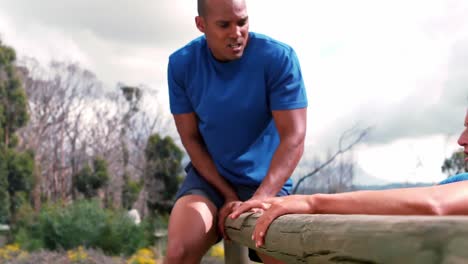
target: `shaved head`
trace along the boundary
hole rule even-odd
[[[206,14],[206,0],[197,0],[197,7],[198,15],[201,16],[205,16]]]
[[[199,16],[205,17],[207,15],[207,11],[209,3],[207,3],[211,1],[207,0],[197,0],[197,11]],[[234,0],[220,0],[223,1],[229,1],[234,2]],[[245,2],[244,0],[241,2]]]

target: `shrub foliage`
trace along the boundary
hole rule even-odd
[[[26,249],[30,250],[34,250],[43,248],[51,250],[68,250],[83,246],[86,248],[93,248],[100,249],[106,253],[112,255],[131,255],[139,249],[149,245],[149,241],[147,235],[147,224],[136,225],[128,215],[126,211],[112,211],[108,209],[102,209],[97,201],[93,200],[79,200],[68,206],[64,206],[60,204],[53,204],[45,206],[38,216],[36,217],[25,222],[19,222],[15,229],[15,236],[16,242]]]

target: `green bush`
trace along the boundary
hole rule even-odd
[[[140,181],[131,180],[129,176],[126,174],[123,175],[124,180],[124,184],[122,188],[122,207],[125,209],[130,210],[137,199],[144,184]]]
[[[24,249],[29,251],[33,251],[38,250],[44,247],[43,243],[41,230],[34,210],[29,203],[22,203],[18,209],[15,213],[15,222],[13,226],[14,242],[20,245]]]
[[[146,225],[135,225],[130,217],[128,216],[126,211],[112,211],[108,209],[102,209],[96,201],[82,200],[65,207],[59,204],[46,205],[32,223],[18,222],[18,226],[14,228],[15,232],[15,240],[24,248],[30,250],[38,249],[41,247],[51,250],[67,250],[83,246],[87,248],[93,248],[100,249],[108,254],[115,255],[131,255],[139,249],[148,246],[150,241],[146,235]]]
[[[7,190],[7,185],[6,180],[0,172],[0,224],[8,224],[10,219],[10,198],[9,194]]]
[[[6,154],[2,153],[2,150],[0,145],[0,224],[5,224],[9,223],[10,213],[10,197],[8,191],[8,175],[7,164],[5,155]],[[0,105],[0,109],[1,111],[1,107]],[[0,117],[1,119],[1,114]]]
[[[97,196],[98,189],[102,188],[109,182],[109,178],[106,161],[100,157],[96,157],[93,161],[93,168],[87,165],[80,171],[74,176],[74,182],[73,184],[75,188],[87,198],[92,198]]]
[[[117,254],[132,255],[137,250],[145,247],[149,245],[149,243],[145,236],[144,226],[135,225],[132,219],[126,215],[126,212],[114,212],[112,217],[109,219],[107,224],[104,228],[97,242],[98,247],[108,254],[117,255]]]
[[[45,248],[43,242],[42,238],[41,240],[41,235],[38,234],[39,229],[22,227],[15,231],[15,243],[22,246],[21,247],[21,248],[28,251],[34,251],[39,250]]]
[[[39,221],[43,235],[43,240],[46,247],[51,250],[64,249],[72,249],[82,245],[86,247],[93,247],[98,239],[100,234],[105,227],[107,216],[106,211],[101,209],[96,202],[83,202],[79,201],[65,208],[60,208],[60,206],[51,206],[40,212]]]

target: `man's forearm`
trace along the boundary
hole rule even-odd
[[[321,214],[367,214],[390,215],[437,215],[468,214],[468,182],[464,183],[450,184],[437,186],[371,191],[360,191],[336,194],[318,194],[309,196],[312,210],[310,213]]]
[[[296,167],[304,151],[304,143],[306,131],[306,120],[307,108],[298,108],[300,109],[286,110],[282,110],[272,111],[273,116],[280,139],[280,143],[277,148],[272,158],[269,169],[266,176],[253,196],[257,198],[262,198],[276,196],[290,176]]]
[[[291,139],[282,141],[274,154],[267,175],[255,193],[254,196],[259,198],[276,196],[295,169],[304,151],[304,142],[303,138],[296,139],[292,138]]]

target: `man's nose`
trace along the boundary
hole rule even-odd
[[[231,34],[230,33],[231,38],[237,38],[241,36],[241,27],[236,25],[232,27]]]
[[[458,140],[458,144],[463,147],[464,147],[468,146],[468,127],[461,135],[459,139]]]

